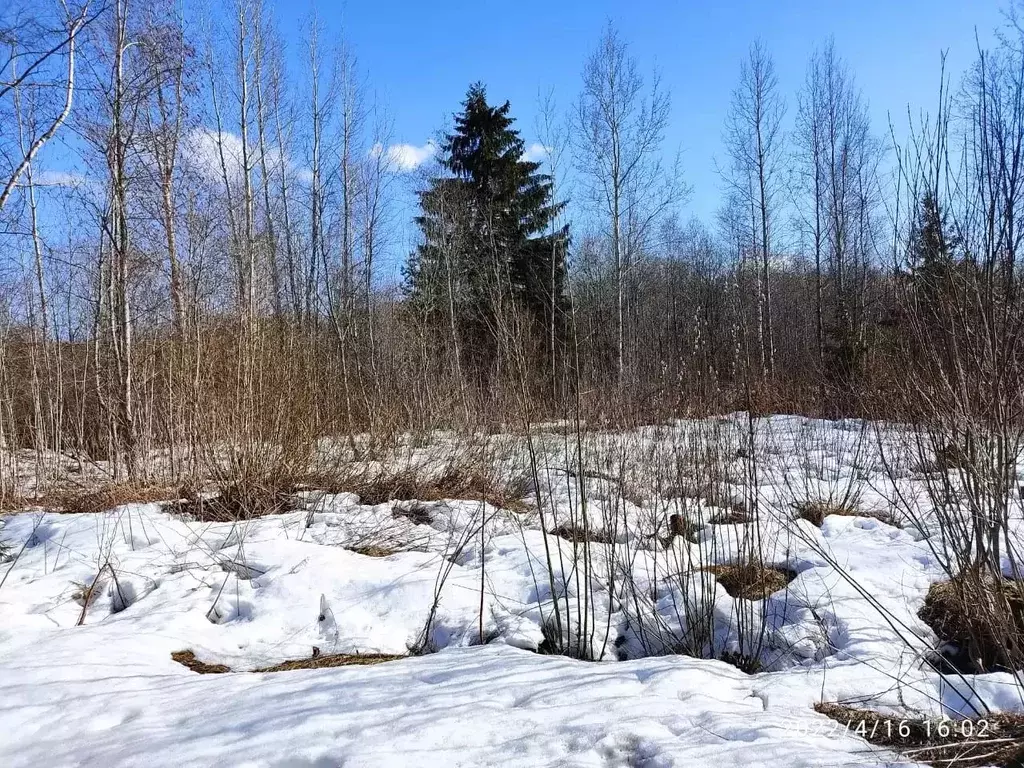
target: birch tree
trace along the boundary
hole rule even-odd
[[[609,25],[586,62],[583,72],[583,88],[575,109],[574,130],[580,172],[584,180],[587,201],[595,206],[610,244],[615,282],[615,353],[617,382],[620,389],[625,385],[629,338],[627,326],[633,269],[654,231],[656,222],[687,192],[680,181],[677,166],[666,166],[662,159],[662,145],[670,114],[670,98],[656,73],[647,86],[638,64],[615,29]]]
[[[757,329],[762,376],[772,377],[775,367],[775,349],[771,281],[771,265],[775,244],[780,181],[779,167],[783,146],[782,122],[786,107],[779,91],[773,60],[762,43],[755,41],[741,67],[740,82],[733,94],[724,137],[732,163],[727,177],[731,190],[741,198],[750,213],[750,247],[757,260]]]

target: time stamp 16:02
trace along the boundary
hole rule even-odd
[[[832,720],[828,722],[802,720],[792,722],[789,727],[807,734],[825,734],[838,735],[845,732],[870,740],[874,738],[889,740],[902,740],[961,739],[984,738],[993,735],[990,723],[984,719],[972,720],[958,720],[946,719],[940,720],[920,719],[873,718],[867,719]]]

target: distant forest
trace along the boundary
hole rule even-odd
[[[386,435],[438,428],[515,428],[553,419],[616,426],[737,410],[980,424],[1020,422],[1024,320],[1018,247],[1024,234],[1024,34],[1011,13],[994,49],[981,50],[966,73],[936,67],[933,106],[897,144],[889,126],[873,125],[855,76],[831,42],[816,50],[797,94],[781,93],[770,50],[756,41],[740,62],[725,124],[724,198],[715,221],[682,219],[691,190],[666,141],[671,85],[640,66],[628,42],[610,25],[580,64],[579,94],[566,105],[543,105],[538,147],[527,147],[513,105],[471,78],[430,163],[409,177],[393,150],[390,124],[350,46],[330,43],[315,22],[305,32],[302,72],[287,71],[282,38],[260,0],[232,0],[214,24],[186,23],[179,4],[133,0],[61,0],[0,11],[0,446],[35,456],[37,479],[45,484],[51,453],[111,461],[119,477],[146,478],[154,452],[163,451],[175,472],[193,471],[211,445],[240,445],[239,472],[281,449],[308,453],[322,436]],[[397,287],[380,278],[403,226],[418,232]],[[59,145],[82,175],[46,171],[41,159]],[[417,186],[415,222],[401,221],[400,186]],[[6,488],[17,470],[9,457],[0,475]]]

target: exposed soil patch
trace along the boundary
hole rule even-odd
[[[360,666],[377,664],[397,660],[405,657],[400,655],[378,654],[337,654],[323,655],[319,653],[319,649],[314,649],[314,655],[305,659],[290,660],[273,666],[255,669],[254,672],[265,673],[310,669],[330,668],[344,666]],[[197,659],[191,650],[172,652],[171,659],[199,674],[217,674],[233,672],[230,667],[220,664],[208,664]]]
[[[941,665],[963,673],[981,673],[1017,669],[1024,658],[1024,584],[1007,579],[989,584],[978,578],[954,580],[933,584],[918,615],[946,645],[940,651]]]
[[[730,596],[741,599],[760,600],[784,588],[797,577],[795,571],[754,564],[727,564],[710,566],[703,569],[714,574],[717,580]]]
[[[818,703],[813,707],[816,711],[846,726],[849,731],[876,746],[888,748],[917,762],[923,762],[939,768],[951,768],[963,766],[997,766],[1001,768],[1021,768],[1024,764],[1024,715],[1000,714],[969,720],[936,720],[904,719],[833,703]]]

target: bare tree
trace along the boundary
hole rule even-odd
[[[583,89],[576,108],[574,124],[580,170],[586,180],[586,196],[599,210],[610,242],[615,278],[616,371],[619,388],[625,385],[628,333],[626,327],[633,269],[655,231],[655,223],[686,194],[675,166],[666,167],[661,158],[662,144],[670,113],[670,100],[656,73],[647,89],[636,61],[615,29],[610,24],[584,66]]]
[[[103,8],[91,13],[90,1],[78,7],[72,7],[64,0],[60,0],[60,27],[57,31],[40,30],[39,22],[32,20],[8,25],[6,17],[0,17],[0,50],[6,47],[6,54],[0,64],[0,106],[4,99],[30,91],[46,91],[57,85],[64,95],[56,114],[35,134],[26,141],[22,138],[15,144],[17,151],[5,143],[0,146],[0,162],[7,161],[0,168],[0,212],[2,212],[18,182],[40,150],[51,140],[70,115],[76,88],[76,57],[80,36],[84,28],[102,14]],[[64,58],[65,71],[62,79],[50,69],[50,62]]]
[[[778,83],[772,58],[759,40],[751,46],[748,56],[741,66],[740,82],[733,94],[731,106],[726,122],[725,140],[732,162],[727,177],[731,190],[740,197],[751,214],[750,248],[758,257],[757,298],[757,331],[759,340],[762,376],[773,376],[775,367],[775,349],[771,281],[771,265],[779,217],[777,211],[780,187],[779,167],[782,156],[784,138],[781,127],[785,111],[785,104],[778,90]]]
[[[825,366],[822,373],[835,389],[840,409],[847,409],[865,361],[867,325],[867,287],[877,250],[878,166],[882,156],[882,146],[872,134],[867,109],[849,71],[830,42],[812,58],[802,99],[796,139],[805,185],[797,200],[803,221],[809,222],[815,255],[820,344],[818,352]]]

